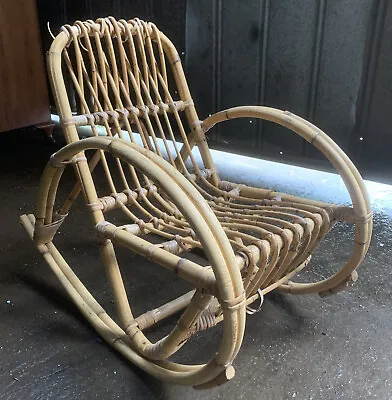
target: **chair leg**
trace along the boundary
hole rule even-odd
[[[128,298],[119,267],[112,242],[106,238],[105,240],[100,241],[99,246],[102,260],[105,266],[106,273],[111,287],[114,298],[114,300],[121,323],[124,330],[129,326],[134,319],[129,303]]]

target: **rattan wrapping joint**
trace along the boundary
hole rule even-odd
[[[357,223],[366,224],[370,222],[371,221],[373,217],[373,213],[371,212],[363,216],[360,216],[355,214],[353,209],[349,207],[338,207],[334,210],[333,217],[336,220],[344,221],[350,223],[356,224]]]
[[[63,222],[67,214],[61,216],[55,221],[49,224],[43,225],[35,225],[33,240],[37,245],[41,244],[45,244],[51,242],[56,233]]]
[[[200,315],[196,323],[196,330],[199,331],[203,331],[208,329],[216,325],[217,324],[217,320],[216,319],[215,314],[210,307],[207,307]]]
[[[160,245],[164,250],[169,252],[169,253],[177,255],[181,253],[182,252],[179,243],[175,240],[170,240],[172,241],[167,241],[163,243]]]
[[[63,168],[70,164],[76,164],[81,161],[87,161],[87,158],[85,157],[72,157],[72,159],[71,160],[67,160],[59,161],[56,159],[56,153],[55,153],[50,156],[49,163],[52,167],[57,168]]]
[[[181,249],[187,252],[191,250],[191,247],[185,243],[180,235],[175,235],[175,239],[173,239],[177,242]]]
[[[246,304],[246,293],[244,290],[240,295],[236,297],[231,300],[219,300],[222,309],[230,312],[234,312]]]
[[[139,226],[140,225],[134,224],[128,224],[124,225],[120,226],[122,227],[119,227],[127,232],[132,234],[136,236],[139,236],[142,232]]]

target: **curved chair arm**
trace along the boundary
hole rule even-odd
[[[342,214],[349,214],[348,220],[355,224],[354,252],[341,270],[325,280],[314,283],[292,283],[279,287],[283,290],[293,293],[313,293],[328,294],[339,290],[356,277],[355,270],[362,261],[369,247],[372,229],[372,214],[368,197],[362,178],[353,163],[334,141],[319,128],[302,118],[295,115],[290,112],[262,106],[240,106],[221,111],[205,119],[201,125],[205,133],[217,123],[241,117],[252,118],[259,118],[273,122],[286,127],[296,133],[317,148],[330,162],[342,178],[351,198],[353,208],[347,208]],[[241,189],[241,195],[248,197],[257,197],[270,191],[249,187]],[[293,196],[287,196],[287,201],[299,201]],[[313,202],[323,207],[327,204]],[[336,207],[336,210],[341,210],[341,207]]]
[[[53,195],[56,191],[62,171],[67,164],[72,163],[76,164],[87,202],[91,203],[94,199],[89,198],[95,191],[90,173],[81,169],[88,164],[83,152],[90,149],[103,151],[134,167],[159,185],[165,193],[169,195],[196,234],[203,247],[210,262],[215,276],[217,293],[215,293],[221,303],[224,316],[224,328],[221,346],[213,358],[206,364],[190,369],[180,364],[176,364],[176,372],[168,370],[162,376],[162,369],[154,358],[155,351],[160,349],[161,345],[169,339],[170,335],[155,344],[148,344],[146,340],[142,340],[142,347],[136,349],[137,354],[129,354],[135,350],[128,349],[126,355],[140,367],[155,376],[181,384],[199,385],[212,381],[218,377],[232,372],[229,368],[241,345],[245,326],[245,299],[241,275],[234,261],[234,253],[227,237],[218,220],[206,201],[192,184],[177,170],[156,154],[136,144],[109,137],[93,137],[69,144],[53,155],[42,176],[39,198],[36,211],[36,228],[40,225],[42,231],[47,226],[52,231],[51,223],[45,223],[45,214],[51,204]],[[84,299],[80,299],[72,292],[81,311],[108,341],[112,340],[92,317],[92,312],[83,305]],[[97,209],[94,213],[95,224],[104,225],[104,215]],[[72,275],[72,281],[82,285],[76,276]],[[132,332],[132,338],[137,334],[141,337],[141,332]],[[141,361],[140,356],[149,358],[149,361]],[[84,293],[86,289],[82,288],[79,293]]]

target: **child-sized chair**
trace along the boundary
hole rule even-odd
[[[233,362],[240,348],[244,333],[246,315],[257,311],[251,304],[273,290],[296,294],[318,293],[324,295],[338,292],[357,279],[356,270],[367,252],[372,230],[372,215],[363,181],[354,165],[340,148],[320,129],[292,113],[262,106],[244,106],[227,109],[200,121],[186,82],[179,55],[171,42],[154,24],[135,19],[127,21],[108,17],[65,25],[52,44],[48,57],[49,74],[60,120],[68,144],[52,156],[43,174],[35,214],[21,216],[21,221],[40,252],[82,313],[106,341],[136,365],[159,379],[204,389],[225,382],[234,376]],[[231,119],[244,117],[264,119],[286,127],[316,147],[330,161],[342,178],[351,198],[352,206],[335,205],[221,180],[205,138],[214,125]],[[70,207],[81,191],[84,197],[86,220],[95,233],[118,315],[108,315],[64,258],[53,242],[59,227],[72,211]],[[136,317],[133,313],[114,246],[122,246],[147,258],[158,268],[164,268],[191,284],[194,289],[171,301]],[[308,265],[312,254],[332,227],[339,222],[354,224],[353,252],[341,270],[318,282],[293,282],[294,277]],[[204,364],[191,365],[168,360],[196,334],[219,323],[223,324],[221,344]],[[171,332],[159,340],[151,343],[144,330],[181,311],[178,320]],[[72,165],[77,177],[77,183],[64,203],[57,206],[57,194],[63,171]],[[80,140],[77,127],[90,128],[91,137]],[[123,212],[127,222],[119,224],[110,214]]]

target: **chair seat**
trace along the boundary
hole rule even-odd
[[[228,238],[235,254],[242,260],[239,264],[244,282],[245,290],[248,297],[256,293],[258,289],[264,289],[282,279],[305,264],[322,239],[331,228],[333,220],[331,213],[332,207],[322,207],[306,203],[300,199],[296,201],[284,201],[278,196],[271,198],[250,198],[242,197],[239,190],[230,189],[221,192],[219,197],[207,192],[203,192],[207,202],[217,218]],[[162,200],[166,196],[154,185],[141,189],[101,198],[100,202],[105,205],[106,211],[116,208],[135,210],[143,208],[148,200],[151,212],[139,218],[134,218],[134,223],[118,227],[134,235],[148,237],[152,234],[159,237],[159,246],[173,254],[179,255],[197,248],[202,248],[200,242],[178,209],[174,205],[170,213],[163,212],[158,200]],[[244,185],[231,184],[229,187],[244,188]],[[153,203],[158,203],[155,209]]]
[[[247,267],[248,275],[245,279],[245,287],[248,296],[255,293],[258,288],[262,289],[275,282],[294,270],[304,262],[316,248],[331,226],[331,221],[328,212],[323,208],[300,203],[286,202],[278,198],[272,200],[260,199],[258,204],[249,204],[249,199],[241,198],[234,202],[222,199],[214,202],[210,201],[209,204],[226,232],[235,253],[240,254],[247,258]]]
[[[65,25],[52,44],[48,57],[48,70],[60,120],[68,144],[52,156],[43,173],[35,214],[21,215],[21,221],[31,239],[80,311],[107,342],[140,368],[160,379],[201,389],[223,384],[235,376],[232,364],[240,349],[245,329],[246,313],[250,304],[275,289],[296,294],[329,294],[338,292],[356,280],[356,270],[368,250],[372,228],[372,214],[362,178],[351,161],[329,136],[309,122],[289,112],[264,106],[239,106],[220,111],[200,121],[181,64],[181,58],[170,40],[152,23],[134,19],[127,21],[108,17]],[[216,125],[235,118],[259,119],[275,123],[290,130],[321,152],[339,172],[350,195],[352,206],[339,206],[224,181],[215,164],[207,142],[208,132]],[[105,269],[116,310],[113,318],[96,299],[53,242],[55,235],[80,193],[84,195],[86,218],[79,223],[91,224]],[[122,246],[150,260],[158,269],[162,267],[192,285],[193,290],[136,317],[133,313],[134,298],[129,298],[116,252],[117,246]],[[351,223],[354,230],[353,251],[340,271],[315,282],[296,282],[290,279],[307,265],[313,252],[334,224],[340,221]],[[197,332],[207,329],[222,321],[221,344],[199,364],[184,364],[169,360]],[[152,343],[143,331],[184,310],[169,334]],[[66,166],[73,166],[77,181],[65,200],[57,193]],[[92,136],[80,141],[78,130],[84,128]],[[116,225],[117,218],[116,208],[126,225]],[[204,259],[192,256],[191,252],[202,254]]]

